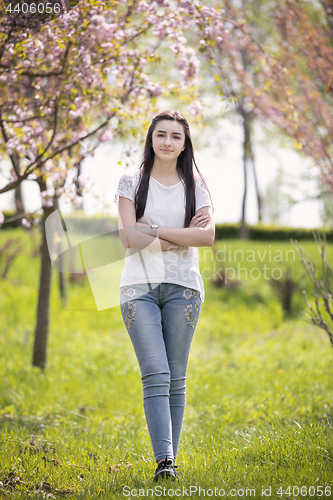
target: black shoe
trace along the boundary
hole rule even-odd
[[[176,474],[177,476],[176,470],[177,466],[173,465],[173,463],[172,459],[167,459],[167,455],[166,457],[163,461],[159,463],[155,473],[154,481],[157,482],[160,477],[165,478],[163,477],[167,478],[171,477],[172,480],[175,480]]]

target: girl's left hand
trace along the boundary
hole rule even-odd
[[[202,215],[202,211],[192,217],[189,227],[204,227],[206,226],[208,222],[210,217],[207,215]]]

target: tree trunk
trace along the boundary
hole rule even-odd
[[[251,161],[254,179],[256,192],[257,199],[258,215],[258,222],[260,223],[262,220],[262,206],[261,197],[259,191],[258,181],[254,156],[252,145],[251,134],[250,137],[250,149]]]
[[[79,163],[75,165],[77,165],[77,174],[75,184],[76,194],[82,197],[83,197],[83,189],[80,187],[78,179],[82,172],[82,162]],[[78,206],[74,205],[76,210],[80,210],[83,209],[83,206]]]
[[[22,216],[20,215],[24,214],[24,209],[22,197],[22,184],[20,184],[15,188],[14,193],[15,197],[16,215],[18,216]],[[21,222],[19,219],[18,223],[20,224]]]
[[[59,241],[58,245],[59,245],[58,267],[59,271],[59,291],[63,307],[66,307],[68,298],[67,293],[66,280],[64,270],[63,254],[61,248],[62,243],[62,239],[60,237]],[[59,209],[59,201],[57,196],[55,196],[54,199],[54,208],[55,210]]]
[[[238,112],[242,115],[243,119],[243,129],[244,133],[243,150],[243,161],[244,183],[244,189],[242,207],[242,212],[241,225],[239,230],[238,235],[240,239],[249,239],[249,230],[245,222],[245,213],[247,190],[247,171],[249,160],[251,159],[250,148],[250,118],[249,114],[244,109],[242,103],[239,103]]]
[[[41,225],[42,231],[42,241],[41,264],[37,313],[37,322],[36,326],[33,353],[33,366],[37,366],[44,369],[46,365],[47,349],[47,343],[49,327],[49,318],[50,296],[52,272],[52,267],[47,244],[45,226],[45,222],[48,216],[54,211],[54,207],[43,207],[43,216]]]

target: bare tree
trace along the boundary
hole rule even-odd
[[[292,243],[301,257],[301,261],[306,272],[314,285],[314,289],[313,293],[315,297],[315,310],[308,300],[305,289],[303,292],[307,306],[310,312],[307,314],[303,311],[301,312],[308,321],[326,331],[329,337],[332,346],[333,348],[333,295],[332,291],[333,277],[333,271],[326,259],[326,235],[324,229],[324,239],[322,240],[318,231],[313,231],[314,237],[316,241],[318,252],[320,253],[322,261],[322,279],[318,281],[316,273],[316,266],[314,261],[310,254],[303,249],[299,244],[297,240],[289,239]],[[328,314],[331,322],[331,324],[329,324],[324,320],[321,309],[324,308]]]

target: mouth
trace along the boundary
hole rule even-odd
[[[167,153],[171,153],[173,151],[169,150],[160,150],[163,152]]]

